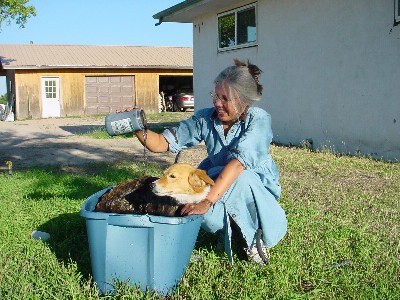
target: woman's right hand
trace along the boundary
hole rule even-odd
[[[180,212],[181,214],[181,216],[193,215],[194,214],[202,215],[206,213],[210,208],[213,205],[211,201],[207,199],[207,201],[204,201],[204,200],[197,203],[188,203],[184,205]]]

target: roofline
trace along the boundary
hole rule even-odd
[[[187,0],[160,12],[152,16],[155,19],[159,19],[159,22],[154,25],[159,25],[163,22],[193,23],[196,18],[204,14],[217,11],[222,11],[231,6],[235,4],[239,0]],[[253,3],[258,0],[249,0],[253,2]]]
[[[123,45],[125,44],[118,45],[96,44],[51,44],[47,43],[41,44],[37,44],[17,43],[0,43],[1,46],[23,46],[36,47],[47,46],[54,47],[52,46],[69,47],[97,47],[118,48],[170,48],[194,48],[190,46],[177,46],[157,45]]]
[[[157,26],[161,24],[164,20],[167,17],[173,15],[178,12],[184,9],[188,8],[193,5],[203,1],[204,0],[186,0],[186,1],[179,3],[156,14],[154,15],[153,16],[154,19],[158,19],[160,21],[154,25]]]
[[[193,70],[193,67],[176,66],[158,65],[133,66],[90,66],[80,65],[82,66],[70,65],[71,66],[66,65],[64,66],[56,65],[54,66],[17,66],[19,67],[11,66],[12,67],[3,66],[2,70],[43,70],[66,69],[164,69],[187,70]]]

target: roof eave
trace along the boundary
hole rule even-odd
[[[184,12],[188,12],[188,11],[192,10],[194,5],[200,2],[200,3],[204,0],[187,0],[185,1],[177,4],[158,13],[154,15],[153,16],[154,19],[158,19],[160,21],[156,24],[156,26],[161,24],[163,22],[172,22],[191,23],[193,19],[189,16],[184,17]]]
[[[231,5],[236,3],[239,0],[187,0],[185,1],[153,15],[153,19],[157,19],[160,21],[155,25],[159,25],[163,22],[193,23],[197,17],[211,12],[220,11]]]
[[[191,70],[194,68],[191,66],[183,66],[161,65],[146,65],[136,66],[138,65],[130,66],[102,66],[74,65],[56,65],[52,66],[3,66],[2,70],[43,70],[66,69],[168,69],[187,70]]]

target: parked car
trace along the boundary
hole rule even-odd
[[[172,95],[173,109],[175,111],[185,111],[188,109],[194,109],[194,99],[193,90],[189,89],[181,89],[176,91],[176,93]]]

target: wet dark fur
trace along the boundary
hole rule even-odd
[[[128,214],[146,214],[162,216],[179,216],[180,209],[183,205],[179,204],[174,198],[167,196],[157,196],[152,191],[152,183],[159,178],[156,177],[145,177],[127,181],[119,184],[102,195],[96,205],[95,211],[100,212]]]

